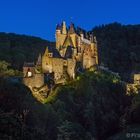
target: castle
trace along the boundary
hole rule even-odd
[[[140,73],[133,73],[131,77],[131,82],[126,84],[126,94],[135,93],[137,93],[138,95],[140,88]]]
[[[39,88],[43,86],[44,84],[44,74],[53,74],[53,79],[55,83],[56,84],[65,82],[67,78],[72,79],[74,79],[78,68],[79,63],[83,70],[84,69],[88,69],[90,68],[98,65],[98,58],[97,43],[96,39],[93,35],[86,32],[83,29],[79,28],[75,28],[74,24],[71,23],[69,28],[66,27],[66,23],[62,21],[62,24],[58,24],[56,28],[56,34],[55,32],[56,40],[56,47],[46,47],[46,49],[43,55],[40,54],[36,64],[32,63],[25,63],[23,67],[23,71],[24,75],[23,81],[25,85],[31,88]]]

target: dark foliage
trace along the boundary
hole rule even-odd
[[[32,95],[29,89],[28,89],[23,85],[17,82],[12,82],[6,79],[4,79],[0,78],[0,139],[3,140],[42,140],[47,139],[45,140],[52,139],[56,139],[56,130],[55,125],[57,125],[57,118],[53,112],[53,110],[48,106],[46,107],[37,101]]]
[[[74,140],[78,139],[83,140],[90,140],[94,138],[97,139],[106,139],[110,136],[113,135],[121,130],[120,119],[123,115],[125,111],[126,107],[130,107],[131,101],[128,96],[125,95],[125,90],[124,85],[122,85],[117,77],[106,73],[99,72],[95,73],[91,72],[86,73],[78,78],[80,79],[65,86],[60,86],[56,88],[54,92],[57,96],[55,100],[49,101],[51,104],[57,115],[57,119],[59,120],[57,138],[61,140],[67,139]]]
[[[80,73],[75,81],[70,82],[66,85],[59,85],[55,87],[46,102],[46,104],[39,103],[31,94],[30,90],[16,80],[7,78],[0,78],[0,139],[5,140],[94,140],[92,139],[105,140],[107,139],[114,140],[126,139],[126,133],[131,132],[136,133],[140,132],[140,94],[131,96],[125,96],[125,86],[121,83],[119,78],[111,74],[104,72],[86,72],[83,74]],[[139,58],[140,50],[140,26],[138,25],[131,26],[131,25],[126,26],[116,23],[112,24],[104,25],[93,29],[92,32],[97,36],[99,52],[99,58],[100,62],[115,72],[119,72],[123,79],[129,80],[130,73],[140,71],[140,56]],[[24,61],[33,61],[37,59],[39,52],[43,53],[46,46],[52,46],[55,44],[41,39],[22,35],[0,33],[0,60],[4,60],[6,61],[1,61],[0,74],[4,77],[16,75],[17,71],[13,70],[12,68],[19,70],[21,70]]]
[[[101,64],[103,64],[111,69],[112,71],[120,73],[124,80],[129,80],[131,73],[140,71],[140,29],[140,25],[122,25],[118,23],[111,23],[113,24],[104,25],[96,27],[92,30],[93,34],[97,36],[98,45],[99,53],[99,59]]]
[[[39,53],[44,53],[46,46],[54,46],[55,44],[55,43],[44,40],[40,38],[29,36],[23,35],[19,35],[11,33],[0,33],[0,60],[5,60],[5,61],[10,63],[13,67],[14,68],[19,69],[17,70],[22,70],[23,63],[26,62],[33,62],[37,60]]]
[[[120,132],[133,124],[140,124],[139,115],[140,111],[139,100],[139,95],[131,97],[125,95],[125,90],[124,86],[117,77],[108,73],[100,72],[87,72],[84,74],[79,76],[78,79],[63,86],[57,86],[52,92],[52,96],[50,100],[44,105],[40,103],[35,99],[27,88],[18,82],[10,81],[6,79],[0,79],[0,127],[0,139],[7,140],[7,139],[16,140],[57,140],[55,139],[62,140],[68,139],[71,140],[92,140],[93,138],[101,140],[104,140],[118,132]]]

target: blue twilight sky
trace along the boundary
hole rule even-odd
[[[109,23],[117,21],[123,24],[139,24],[140,22],[140,0],[0,0],[0,32],[12,32],[20,34],[24,34],[36,36],[40,37],[45,39],[54,40],[54,36],[56,24],[64,19],[68,25],[71,21],[73,22],[78,26],[80,26],[88,30],[92,29],[93,27],[97,25]]]

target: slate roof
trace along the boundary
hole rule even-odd
[[[61,28],[62,28],[60,24],[57,24],[56,29],[57,30],[61,30]]]
[[[56,48],[51,46],[51,48],[49,45],[48,49],[49,53],[53,53],[53,57],[56,58],[60,58],[61,57],[57,49]]]
[[[70,36],[68,35],[65,39],[64,44],[63,42],[63,46],[65,46],[67,41],[69,41],[70,45],[70,46],[74,46]]]
[[[35,66],[34,62],[25,62],[24,65],[24,67],[34,67]]]

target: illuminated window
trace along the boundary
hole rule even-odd
[[[52,57],[52,53],[49,53],[49,57]]]
[[[32,72],[28,71],[27,76],[30,77],[32,76]]]

